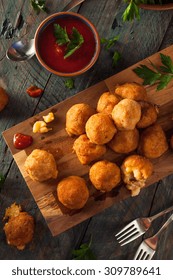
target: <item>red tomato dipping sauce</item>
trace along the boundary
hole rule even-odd
[[[47,64],[47,66],[56,71],[64,73],[71,73],[79,71],[88,65],[92,59],[96,51],[96,40],[92,31],[90,27],[81,19],[77,17],[68,15],[63,15],[60,17],[58,17],[51,21],[44,29],[42,28],[39,34],[38,39],[38,50],[40,58]],[[70,57],[64,58],[65,52],[67,47],[63,45],[61,46],[56,43],[56,38],[54,35],[54,24],[59,24],[62,28],[66,28],[67,33],[70,39],[73,28],[76,28],[79,33],[83,36],[84,41],[80,47],[80,48],[75,51]]]

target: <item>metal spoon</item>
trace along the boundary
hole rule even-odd
[[[28,60],[34,56],[35,54],[34,39],[28,40],[25,39],[25,40],[14,42],[9,48],[6,52],[6,57],[11,60],[14,61],[23,61]],[[69,11],[81,3],[85,1],[86,0],[72,0],[71,2],[64,7],[62,11]]]

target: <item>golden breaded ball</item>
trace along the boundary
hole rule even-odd
[[[117,130],[112,120],[108,115],[100,113],[99,113],[92,115],[88,120],[86,124],[86,134],[88,138],[89,138],[91,142],[97,144],[102,145],[109,142],[113,137]]]
[[[98,159],[99,158],[106,153],[106,146],[104,145],[100,145],[92,143],[87,137],[86,134],[83,134],[76,139],[73,146],[73,150],[74,150],[80,162],[85,165],[86,164],[88,164],[94,160]]]
[[[89,176],[90,180],[95,188],[100,191],[103,192],[109,192],[119,184],[121,180],[120,168],[114,163],[104,160],[103,161],[99,161],[92,165],[91,169],[90,167]]]
[[[88,119],[95,113],[95,109],[93,109],[90,105],[83,103],[79,104],[76,104],[74,105],[67,111],[66,116],[66,129],[67,133],[71,136],[76,135],[80,135],[85,133],[85,125]]]
[[[9,99],[8,95],[5,90],[1,87],[0,88],[0,111],[2,111],[8,103]]]
[[[53,179],[57,178],[58,172],[55,160],[53,155],[50,153],[44,150],[38,149],[36,149],[31,152],[31,153],[27,158],[24,164],[25,169],[28,174],[32,180],[36,181],[40,181],[40,182],[53,178]]]
[[[113,138],[108,144],[108,145],[114,152],[119,153],[124,153],[122,154],[128,153],[135,150],[138,146],[139,140],[139,133],[137,129],[136,128],[132,130],[125,130],[119,131],[115,134]]]
[[[146,182],[147,179],[152,175],[153,171],[153,165],[150,161],[150,160],[142,156],[138,155],[130,155],[132,156],[128,156],[123,162],[121,167],[122,175],[124,183],[126,183],[126,187],[131,191],[131,195],[134,196],[138,195],[142,187],[143,188],[145,186]]]
[[[57,187],[57,195],[60,202],[66,207],[70,209],[79,209],[83,208],[87,201],[89,197],[89,191],[87,187],[86,183],[84,179],[78,176],[69,176],[60,181]]]
[[[165,133],[162,128],[159,124],[155,124],[147,128],[141,133],[139,145],[138,150],[140,154],[148,158],[157,158],[159,157],[168,150],[168,145]]]
[[[141,107],[139,103],[133,100],[129,99],[123,99],[116,105],[115,106],[112,112],[112,118],[116,126],[119,130],[130,130],[134,129],[136,125],[139,121],[141,117]]]
[[[146,101],[148,99],[146,89],[142,85],[135,83],[124,83],[124,84],[117,86],[115,90],[115,94],[119,95],[120,96],[123,98],[132,99],[138,101],[142,101],[142,100]]]
[[[140,102],[141,108],[141,117],[138,123],[137,124],[137,128],[145,128],[155,123],[157,119],[158,115],[158,110],[157,106],[147,102]]]
[[[16,246],[19,250],[23,250],[28,243],[32,240],[34,232],[34,221],[33,217],[26,212],[20,212],[19,215],[12,217],[11,217],[5,225],[4,228],[5,233],[7,242],[9,245]]]
[[[102,113],[109,114],[107,115],[111,116],[112,111],[114,107],[120,100],[120,98],[119,98],[114,94],[109,93],[111,92],[106,92],[102,94],[99,99],[97,105],[97,112]]]

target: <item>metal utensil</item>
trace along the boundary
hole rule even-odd
[[[146,217],[138,218],[136,219],[131,222],[115,235],[115,236],[120,244],[122,246],[134,240],[146,232],[150,227],[153,221],[159,217],[173,210],[173,206],[170,207],[162,211],[157,214],[150,217]]]
[[[163,225],[156,234],[151,237],[144,240],[143,241],[140,245],[135,255],[134,260],[151,260],[156,251],[158,245],[159,237],[161,234],[168,226],[173,220],[173,213],[169,218]]]
[[[14,61],[23,61],[28,60],[34,56],[35,54],[34,39],[30,39],[32,40],[24,40],[26,41],[21,40],[13,43],[6,52],[6,57],[11,60]],[[85,1],[86,0],[72,0],[71,2],[64,7],[62,11],[69,11],[81,3]]]

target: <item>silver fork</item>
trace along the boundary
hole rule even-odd
[[[138,218],[136,219],[131,222],[115,235],[115,236],[120,244],[122,246],[134,240],[146,232],[150,227],[153,221],[159,217],[173,210],[173,206],[170,207],[162,211],[157,214],[150,217],[146,217]]]
[[[144,240],[143,241],[140,245],[135,255],[134,260],[151,260],[156,251],[160,234],[164,231],[173,220],[173,213],[169,218],[163,225],[156,234],[151,237]]]

